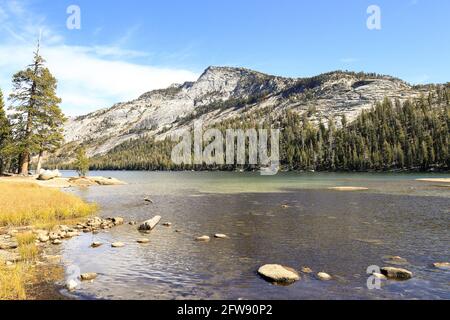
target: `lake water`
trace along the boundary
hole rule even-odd
[[[83,283],[73,295],[82,299],[414,299],[450,299],[450,271],[438,270],[431,266],[432,262],[450,261],[450,189],[442,184],[414,181],[424,177],[450,177],[449,175],[381,174],[282,173],[271,177],[250,173],[197,172],[91,172],[91,175],[112,176],[127,182],[126,186],[98,187],[69,190],[85,199],[99,204],[101,217],[119,216],[140,222],[157,215],[162,215],[162,222],[172,222],[172,227],[157,226],[149,235],[141,235],[133,225],[124,225],[96,235],[84,234],[65,243],[61,249],[69,271],[94,272],[100,274],[93,283]],[[265,263],[283,264],[299,270],[305,265],[316,272],[325,271],[333,276],[333,281],[321,282],[312,275],[301,274],[301,280],[289,286],[275,286],[261,279],[255,272]],[[400,266],[414,272],[413,279],[402,282],[392,281],[384,282],[380,290],[369,290],[366,285],[367,278],[366,269],[370,265],[387,266],[386,255],[400,256],[408,260],[408,264]],[[194,241],[194,237],[224,232],[230,238],[202,243]],[[370,191],[340,192],[326,189],[335,186],[367,186]],[[108,244],[117,241],[125,242],[125,247],[114,249]],[[149,237],[150,243],[142,245],[135,242],[141,236]],[[104,246],[94,249],[88,248],[93,241],[104,242]],[[155,202],[151,205],[142,200],[148,196]],[[72,171],[64,175],[75,175]]]

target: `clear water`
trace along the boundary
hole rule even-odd
[[[424,177],[450,177],[450,175],[380,174],[338,174],[324,173],[308,174],[286,173],[264,178],[256,173],[186,172],[91,172],[92,175],[112,176],[129,183],[124,186],[69,189],[87,200],[99,203],[101,216],[121,216],[128,220],[144,221],[158,214],[174,224],[170,228],[159,226],[148,235],[142,235],[136,230],[136,226],[124,225],[97,235],[85,234],[64,244],[63,255],[71,271],[75,266],[82,272],[96,272],[100,275],[93,283],[83,283],[75,294],[78,298],[93,299],[450,299],[450,271],[438,270],[431,267],[432,262],[450,261],[449,247],[450,241],[450,189],[443,184],[414,181]],[[279,263],[299,270],[305,265],[317,272],[324,271],[332,275],[334,280],[322,283],[310,275],[303,275],[301,280],[290,286],[276,286],[262,280],[255,271],[265,263]],[[369,265],[387,266],[386,255],[397,255],[407,259],[409,264],[401,266],[414,273],[414,279],[404,282],[388,281],[378,290],[368,290],[366,270]],[[223,240],[212,239],[209,243],[194,242],[194,238],[204,234],[211,235],[224,232],[231,238]],[[343,192],[328,190],[328,186],[367,186],[370,191]],[[125,242],[126,247],[114,249],[108,245],[115,241]],[[88,248],[92,241],[101,241],[106,245],[95,249]],[[149,237],[150,243],[143,245],[134,242],[142,236]],[[155,204],[144,203],[143,199],[149,195]]]

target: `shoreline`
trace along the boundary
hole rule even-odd
[[[90,214],[86,218],[81,215],[59,220],[55,217],[52,221],[41,221],[37,213],[31,208],[33,223],[22,225],[7,221],[8,217],[15,216],[14,210],[8,211],[8,199],[6,199],[6,207],[2,217],[4,226],[0,226],[0,255],[3,265],[3,272],[15,274],[20,277],[26,300],[75,300],[60,292],[64,287],[64,265],[61,260],[59,245],[63,241],[79,235],[87,230],[79,230],[79,224],[88,223]],[[61,192],[61,197],[71,197],[62,189],[71,187],[79,187],[125,185],[126,183],[113,178],[94,177],[82,178],[56,178],[45,181],[37,180],[37,176],[22,177],[18,176],[5,176],[0,178],[0,186],[8,192],[12,191],[13,198],[19,198],[23,196],[25,202],[35,207],[42,205],[28,194],[22,195],[21,190],[39,190],[31,186],[51,190],[50,196]],[[31,248],[34,252],[33,257],[27,258],[22,256],[23,246]],[[28,235],[30,239],[25,245],[21,243],[17,235]],[[49,207],[48,210],[59,210],[55,207]],[[69,205],[68,210],[78,210]],[[79,201],[88,205],[80,198]],[[72,227],[64,225],[69,223]],[[44,195],[48,195],[44,190]],[[17,208],[13,203],[13,208]],[[54,226],[55,222],[58,226]]]

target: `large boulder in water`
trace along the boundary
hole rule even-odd
[[[283,284],[289,284],[294,282],[300,280],[300,276],[294,269],[284,266],[276,264],[268,264],[259,268],[258,273],[260,275],[265,279],[272,282]]]
[[[153,218],[143,222],[139,227],[139,230],[145,231],[149,231],[153,230],[160,221],[162,217],[160,216],[155,216]]]
[[[409,271],[405,269],[392,267],[384,267],[382,268],[381,269],[381,273],[390,279],[403,280],[407,280],[412,278],[413,274]]]

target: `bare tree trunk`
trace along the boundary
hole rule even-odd
[[[42,149],[39,153],[37,164],[36,170],[36,174],[39,175],[42,167],[42,159],[44,151]]]

